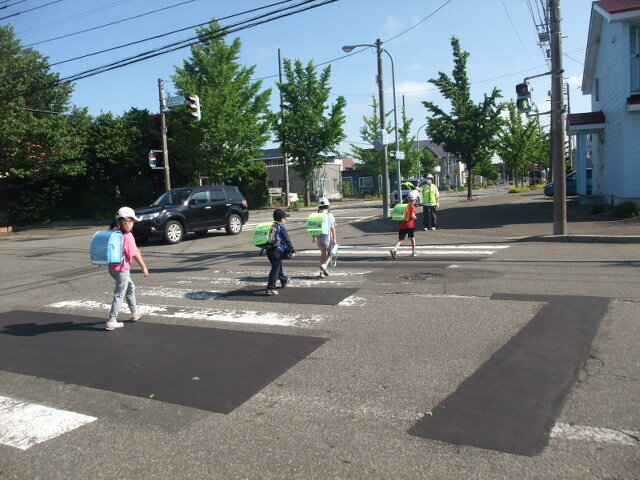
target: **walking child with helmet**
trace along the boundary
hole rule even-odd
[[[430,173],[427,177],[427,182],[423,187],[422,191],[423,195],[423,224],[424,230],[436,230],[437,224],[436,210],[439,206],[439,192],[437,187],[434,183],[434,176]]]
[[[338,244],[337,239],[335,217],[329,212],[330,208],[330,203],[327,198],[323,197],[318,200],[318,214],[324,215],[321,225],[322,231],[319,235],[312,236],[312,243],[318,246],[321,254],[320,263],[320,269],[319,276],[329,276],[328,267],[334,247]]]
[[[122,261],[118,264],[109,264],[108,269],[109,273],[115,281],[115,288],[110,312],[108,320],[106,324],[106,330],[111,331],[124,326],[123,322],[118,322],[117,317],[124,298],[125,299],[131,312],[131,321],[134,322],[140,320],[141,316],[136,303],[135,290],[135,286],[130,277],[130,272],[132,263],[132,259],[136,261],[142,269],[144,277],[147,277],[149,273],[141,254],[137,247],[135,240],[131,232],[134,222],[139,220],[135,215],[134,210],[128,207],[123,207],[118,210],[116,217],[116,227],[122,234]]]
[[[397,250],[403,242],[406,236],[408,236],[411,242],[412,251],[410,256],[416,256],[417,254],[416,250],[415,231],[415,221],[417,218],[417,208],[416,204],[418,200],[418,196],[414,192],[410,192],[406,198],[406,205],[403,210],[401,205],[397,205],[394,209],[394,220],[396,220],[395,215],[396,209],[401,215],[398,217],[399,239],[394,248],[390,249],[391,256],[395,259],[397,259]]]

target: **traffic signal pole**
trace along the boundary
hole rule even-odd
[[[551,94],[551,141],[552,165],[554,188],[553,205],[554,203],[553,235],[566,235],[567,231],[566,200],[566,191],[564,151],[565,141],[565,111],[564,106],[562,44],[560,8],[560,0],[549,0],[550,26],[551,34],[550,38],[552,73]]]
[[[382,53],[382,39],[377,39],[376,44],[377,56],[378,82],[380,127],[381,131],[385,129],[385,118],[384,95],[383,70]],[[382,146],[381,154],[383,181],[383,218],[391,217],[389,209],[390,205],[389,172],[388,165],[388,158],[387,145]],[[400,185],[398,185],[398,192],[400,192]]]
[[[161,122],[163,155],[165,182],[165,191],[169,191],[171,189],[169,163],[167,143],[167,134],[166,113],[165,115],[166,108],[164,86],[164,82],[162,79],[158,79],[159,97],[160,104]]]

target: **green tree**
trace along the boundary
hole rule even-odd
[[[344,109],[347,103],[341,95],[332,106],[327,105],[331,89],[329,83],[331,67],[325,68],[319,76],[312,61],[305,67],[299,59],[293,63],[288,59],[284,59],[285,82],[278,84],[283,100],[282,112],[278,115],[280,121],[274,123],[275,135],[284,146],[284,150],[293,157],[293,168],[300,174],[305,184],[305,204],[310,205],[310,186],[315,170],[323,165],[325,161],[323,154],[333,151],[345,137],[343,127],[345,120]]]
[[[364,147],[351,144],[351,155],[363,163],[358,168],[379,178],[382,176],[382,164],[380,152],[376,152],[373,148],[374,142],[378,134],[380,128],[379,111],[379,105],[375,97],[376,96],[372,96],[372,112],[371,116],[362,116],[363,124],[359,130],[361,139],[363,143],[369,144],[369,146]],[[393,129],[389,120],[386,128],[388,132]],[[391,111],[385,114],[387,118],[391,113]]]
[[[500,116],[503,106],[497,103],[497,99],[501,97],[500,92],[496,87],[488,97],[485,93],[483,101],[476,104],[471,99],[469,79],[467,75],[466,66],[469,53],[461,50],[459,40],[452,36],[451,41],[454,60],[452,78],[440,71],[438,78],[428,80],[437,86],[440,92],[451,103],[451,112],[447,113],[433,102],[423,101],[424,106],[431,112],[432,117],[427,117],[427,133],[432,140],[443,145],[445,150],[459,157],[465,163],[468,173],[468,198],[472,198],[473,177],[479,166],[489,163],[497,145],[497,138],[502,122]]]
[[[196,123],[186,112],[186,108],[178,108],[169,116],[173,167],[180,172],[183,178],[195,179],[200,175],[210,177],[220,183],[227,183],[245,171],[249,160],[260,156],[262,148],[269,138],[270,114],[268,107],[271,89],[262,90],[262,81],[251,81],[255,68],[242,66],[238,61],[241,44],[239,37],[228,45],[220,35],[220,27],[215,20],[209,25],[198,30],[201,42],[191,47],[191,57],[185,61],[172,78],[181,95],[198,95],[200,99],[202,120]]]
[[[518,186],[518,177],[523,178],[531,168],[548,166],[549,151],[548,136],[543,130],[538,117],[534,117],[527,121],[523,121],[522,115],[518,113],[515,103],[512,101],[507,104],[508,116],[498,137],[498,145],[497,152],[504,161],[507,169],[513,172]]]

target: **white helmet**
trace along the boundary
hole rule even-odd
[[[121,219],[130,218],[136,221],[140,220],[138,217],[137,218],[133,209],[129,207],[123,207],[118,210],[118,211],[116,215],[116,219]]]
[[[432,174],[428,174],[426,178],[428,179],[432,179],[433,181],[434,177]]]
[[[318,206],[329,206],[330,204],[329,200],[327,198],[323,197],[321,197],[318,201]]]
[[[414,200],[418,198],[415,192],[411,191],[407,196],[408,199],[410,200]]]

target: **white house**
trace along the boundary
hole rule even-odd
[[[592,112],[568,115],[568,133],[577,136],[576,155],[578,175],[577,189],[579,194],[586,194],[586,167],[593,166],[592,194],[603,195],[607,203],[615,204],[630,200],[640,203],[640,0],[601,0],[592,3],[586,55],[582,86],[583,95],[591,95]]]

